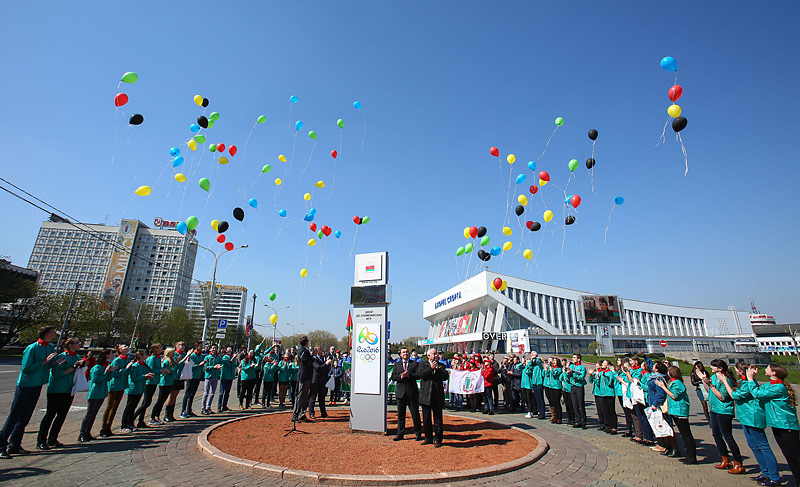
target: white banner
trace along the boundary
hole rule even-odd
[[[356,308],[354,319],[353,351],[354,373],[353,392],[359,394],[381,394],[381,382],[385,380],[386,366],[381,358],[381,348],[383,344],[382,333],[385,307],[376,308]]]
[[[480,372],[481,371],[462,371],[450,370],[450,374],[448,391],[451,393],[460,394],[469,394],[482,393],[484,390],[484,380]]]

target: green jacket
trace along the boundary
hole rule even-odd
[[[734,401],[739,414],[738,415],[739,422],[743,425],[750,427],[763,429],[767,427],[765,410],[761,405],[759,400],[752,395],[752,390],[758,387],[754,381],[743,380],[738,388],[734,389],[731,395]]]
[[[235,362],[233,359],[232,355],[226,353],[222,355],[220,363],[222,364],[220,380],[233,380],[235,375]]]
[[[614,395],[618,397],[622,397],[622,384],[617,379],[621,374],[616,371],[609,371],[608,375],[608,379],[612,386],[614,391]]]
[[[134,395],[143,394],[145,382],[145,375],[150,372],[148,367],[145,363],[135,362],[128,370],[128,386],[125,392],[129,395]]]
[[[717,414],[724,414],[735,415],[735,411],[734,402],[723,384],[717,378],[715,373],[711,378],[712,385],[718,390],[723,397],[721,401],[712,391],[709,395],[711,403],[711,411]]]
[[[128,370],[126,367],[130,360],[133,360],[133,355],[130,354],[124,357],[118,356],[112,361],[111,365],[117,367],[108,378],[108,386],[109,392],[122,391],[128,387]]]
[[[682,381],[673,379],[667,385],[668,389],[677,399],[673,399],[667,393],[668,410],[670,415],[681,418],[688,418],[689,414],[689,399],[685,385]]]
[[[179,362],[175,362],[171,365],[168,358],[164,357],[161,363],[161,369],[168,369],[171,371],[169,373],[161,374],[158,384],[160,386],[173,386],[175,379],[175,372],[176,368],[182,368],[182,366]],[[175,358],[173,355],[173,359]]]
[[[204,380],[204,368],[202,365],[198,365],[205,359],[204,355],[197,353],[193,350],[190,354],[189,360],[193,363],[192,370],[192,379]]]
[[[149,370],[149,372],[155,375],[150,379],[146,380],[146,385],[158,385],[160,380],[161,375],[162,363],[162,357],[159,355],[150,355],[145,362]]]
[[[618,381],[615,380],[616,373],[607,369],[606,371],[600,372],[600,391],[602,397],[615,397],[615,387],[614,383]]]
[[[219,369],[215,368],[216,365],[222,365],[222,358],[219,354],[215,355],[209,354],[205,356],[204,375],[205,379],[219,379],[221,376],[221,368]]]
[[[518,364],[517,369],[521,371],[521,389],[532,389],[533,371],[534,366],[527,364]]]
[[[548,388],[555,389],[561,389],[561,382],[562,372],[560,369],[550,368],[549,370],[545,370],[544,374],[543,385]]]
[[[644,396],[645,404],[648,404],[648,383],[651,377],[652,372],[640,372],[640,380],[639,385],[643,391]]]
[[[761,405],[765,411],[767,425],[774,428],[794,430],[800,430],[800,426],[798,420],[796,407],[791,405],[786,387],[783,383],[770,383],[756,386],[751,392],[753,396],[759,399]]]
[[[182,363],[183,358],[186,356],[185,353],[181,353],[176,350],[173,358],[175,363],[173,370],[173,386],[176,381],[182,380],[180,378],[183,369],[184,363]]]
[[[274,382],[275,380],[277,369],[275,362],[270,362],[264,361],[263,367],[263,371],[262,382]]]
[[[59,393],[71,393],[74,381],[74,374],[76,369],[72,367],[79,359],[78,355],[72,356],[66,352],[62,352],[53,362],[54,364],[50,370],[50,374],[49,383],[47,391],[48,394]],[[58,364],[57,362],[63,358],[65,362]]]
[[[299,366],[293,362],[290,362],[289,373],[289,380],[293,382],[295,382],[298,380],[298,376]]]
[[[21,368],[16,385],[20,387],[37,387],[48,383],[51,368],[57,357],[51,361],[46,363],[48,356],[55,352],[55,346],[51,342],[44,346],[37,341],[27,346],[24,352],[21,364]]]
[[[602,373],[596,370],[589,374],[587,382],[592,384],[592,395],[599,397],[605,397],[605,394],[603,390],[602,385],[603,380]]]
[[[257,371],[259,364],[258,359],[252,360],[245,360],[243,359],[240,363],[240,367],[241,371],[240,376],[241,380],[249,380],[257,378]]]
[[[543,385],[544,377],[544,370],[541,359],[537,357],[534,367],[533,366],[532,383],[534,385]]]
[[[570,379],[568,375],[562,372],[560,382],[561,386],[561,390],[566,393],[570,393],[572,388]],[[565,398],[566,400],[570,400],[569,398]]]
[[[108,395],[108,377],[110,374],[106,374],[106,366],[97,363],[90,371],[89,386],[89,391],[87,395],[87,399],[105,399]]]
[[[277,378],[278,382],[288,382],[290,375],[291,362],[282,360],[278,364],[278,369]]]
[[[586,384],[586,368],[582,365],[569,364],[569,368],[573,371],[571,375],[571,385],[574,387],[584,387]]]

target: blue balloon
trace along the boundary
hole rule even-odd
[[[314,215],[311,214],[307,214],[304,218],[304,220],[309,222],[314,220]]]
[[[186,234],[188,227],[186,223],[184,222],[179,222],[176,227],[179,233],[183,234],[182,235]]]
[[[356,100],[353,104],[354,108],[359,109],[363,108],[362,107],[361,102],[357,101]]]
[[[190,130],[195,133],[199,132],[201,127],[197,124],[191,124],[190,126]]]
[[[251,198],[249,201],[249,205],[254,208],[257,208],[258,204],[257,200],[255,198]]]
[[[285,209],[280,209],[278,213],[280,217],[286,217],[287,213]]]
[[[184,162],[184,157],[180,156],[176,157],[175,157],[172,162],[173,163],[173,167],[177,167],[181,166]]]
[[[317,211],[313,206],[309,211],[308,214],[312,215],[316,215]]]
[[[493,256],[497,256],[500,255],[501,252],[501,248],[499,247],[494,247],[490,250],[490,254]]]
[[[517,176],[516,181],[517,184],[520,184],[526,181],[526,176],[525,174],[521,174]]]
[[[662,59],[660,64],[662,68],[668,71],[677,71],[677,62],[673,57],[667,56]]]
[[[570,198],[572,197],[567,197],[566,199],[565,197],[564,203],[568,205],[570,205]]]
[[[180,155],[180,149],[176,147],[174,147],[170,149],[170,155],[174,157]]]
[[[298,120],[295,125],[296,131],[299,131],[303,126],[303,122],[300,120]]]
[[[341,236],[341,231],[338,230],[334,232],[334,236],[337,238],[340,238]]]
[[[617,205],[622,205],[624,202],[624,198],[620,196],[614,198],[614,203]]]
[[[536,163],[533,161],[529,161],[528,164],[529,169],[533,171],[536,171]]]
[[[293,103],[297,103],[298,99],[298,97],[294,95],[291,95],[290,98],[290,102]]]

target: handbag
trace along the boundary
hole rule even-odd
[[[79,369],[75,369],[75,371],[73,374],[73,387],[71,393],[73,396],[78,392],[89,391],[89,385],[85,375]]]
[[[628,395],[629,384],[626,382],[622,384],[623,393],[622,396],[623,406],[624,408],[632,410],[633,408],[633,403],[631,399]]]
[[[673,436],[674,433],[672,427],[666,422],[660,409],[654,409],[649,407],[644,410],[655,437],[666,437]]]
[[[631,391],[631,400],[633,404],[640,404],[645,405],[644,395],[644,391],[638,383],[634,383],[630,385]]]
[[[333,376],[330,376],[328,381],[326,382],[325,387],[329,389],[330,390],[334,390],[335,388],[335,381]]]
[[[192,379],[192,371],[193,363],[190,358],[190,360],[185,361],[182,371],[181,370],[180,380],[187,380]]]

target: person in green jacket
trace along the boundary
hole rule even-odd
[[[198,340],[194,346],[194,350],[183,359],[184,362],[192,361],[192,378],[187,381],[184,396],[182,403],[182,410],[180,417],[185,419],[196,416],[192,411],[192,404],[200,382],[204,380],[204,363],[203,342]]]
[[[277,366],[277,376],[279,396],[279,406],[281,409],[285,407],[284,403],[290,379],[291,359],[290,352],[286,351]]]
[[[532,352],[530,358],[517,365],[517,369],[521,371],[521,389],[524,406],[527,410],[525,417],[529,419],[533,417],[534,413],[538,418],[538,407],[533,398],[532,384],[533,378],[533,371],[536,359],[533,354],[537,352]]]
[[[711,377],[699,372],[697,374],[706,384],[709,388],[710,392],[709,396],[711,409],[709,414],[713,437],[721,457],[721,463],[714,466],[719,469],[735,469],[737,473],[744,473],[741,454],[732,432],[732,422],[735,413],[734,402],[723,383],[728,382],[732,389],[738,387],[738,382],[736,377],[729,369],[725,360],[715,359],[710,362],[712,375]],[[729,447],[733,460],[732,464],[729,458],[728,451]]]
[[[114,419],[127,387],[128,364],[133,360],[133,355],[130,351],[128,346],[124,344],[120,344],[116,347],[117,355],[111,362],[114,371],[108,373],[107,379],[108,391],[108,401],[103,416],[101,429],[99,435],[102,438],[114,436],[111,430]]]
[[[291,357],[289,361],[289,379],[288,390],[290,399],[293,407],[294,407],[295,400],[298,383],[299,365],[298,365],[295,357]]]
[[[562,365],[562,372],[560,381],[561,387],[561,394],[564,400],[564,403],[567,415],[567,425],[572,426],[575,424],[575,413],[571,399],[571,383],[569,375],[565,372],[568,370],[568,362],[565,360]]]
[[[586,369],[581,362],[581,354],[573,354],[572,360],[568,371],[571,381],[571,398],[576,418],[576,424],[572,427],[587,429],[587,424],[585,405],[585,394],[584,387],[586,384]]]
[[[623,358],[617,358],[617,364],[615,368],[612,364],[612,376],[614,383],[615,395],[624,414],[626,421],[627,431],[621,435],[624,437],[633,437],[634,428],[632,409],[624,408],[623,393],[623,383],[628,382],[624,368],[629,366],[628,365]],[[628,392],[628,399],[630,396]]]
[[[145,361],[145,355],[141,352],[136,352],[134,360],[127,364],[128,372],[128,386],[126,390],[128,397],[122,418],[122,426],[121,433],[127,434],[138,429],[134,423],[135,410],[143,394],[146,380],[151,379],[154,375],[149,369]]]
[[[236,361],[233,351],[233,348],[229,346],[221,356],[220,383],[220,392],[218,400],[218,412],[229,411],[228,404],[230,393],[235,375]]]
[[[185,380],[180,379],[186,358],[185,347],[185,342],[180,341],[175,344],[174,364],[173,371],[173,383],[170,390],[170,394],[165,404],[165,422],[171,422],[175,421],[174,414],[175,407],[177,403],[177,397],[182,389],[183,391],[184,389]]]
[[[76,354],[81,347],[81,342],[76,338],[68,338],[64,344],[64,350],[51,368],[47,392],[47,407],[46,412],[40,424],[37,442],[37,449],[46,450],[64,446],[57,439],[73,401],[72,391],[74,379],[74,374],[79,367],[83,367],[85,362]]]
[[[782,365],[772,364],[766,368],[765,373],[770,380],[769,384],[759,385],[751,391],[752,395],[757,398],[766,415],[766,424],[772,428],[774,437],[786,459],[796,483],[800,480],[800,427],[797,414],[797,400],[794,390],[785,380],[789,373]],[[753,381],[757,370],[753,365],[747,369],[747,381]]]
[[[688,417],[689,415],[689,399],[680,368],[675,366],[670,366],[667,372],[670,381],[666,383],[661,379],[656,379],[655,384],[660,388],[664,390],[667,396],[667,403],[669,414],[674,425],[676,425],[683,439],[686,450],[685,458],[680,461],[686,464],[697,464],[696,453],[696,443],[691,431]],[[666,452],[663,453],[668,456],[680,456],[677,441],[674,434],[666,440],[669,445]],[[675,453],[672,455],[668,454],[671,451]]]
[[[152,404],[153,397],[158,389],[158,385],[162,374],[172,372],[171,368],[162,366],[162,357],[163,347],[158,343],[153,343],[150,347],[150,352],[145,362],[149,373],[153,375],[145,381],[142,404],[138,407],[134,415],[137,428],[145,428],[149,427],[144,421],[147,408]],[[152,424],[154,425],[163,424],[159,421]]]
[[[173,411],[168,409],[163,421],[160,419],[161,411],[171,392],[171,389],[175,381],[175,371],[178,365],[175,359],[175,349],[171,347],[167,348],[161,361],[161,372],[158,385],[158,396],[151,412],[151,418],[149,424],[154,425],[160,425],[166,422],[171,422],[175,419],[171,417]]]
[[[244,391],[244,397],[240,399],[240,409],[249,409],[251,404],[253,391],[257,378],[257,371],[259,366],[259,362],[253,350],[252,350],[240,361],[240,376],[243,383],[242,387]],[[245,399],[242,403],[241,399]]]
[[[272,354],[266,353],[263,358],[262,373],[262,391],[261,404],[262,408],[271,407],[271,402],[273,398],[272,393],[278,369]]]
[[[201,414],[209,415],[214,414],[211,408],[221,374],[222,364],[222,357],[218,353],[218,349],[217,345],[212,345],[209,350],[209,354],[204,358],[204,392],[201,403],[202,405]]]
[[[546,419],[544,391],[544,369],[542,361],[537,352],[532,352],[531,357],[533,362],[532,381],[532,387],[533,399],[536,405],[537,415],[537,419],[541,420]]]
[[[559,357],[552,357],[544,364],[543,379],[543,387],[547,396],[551,415],[550,423],[562,424],[561,392],[562,388],[561,381],[562,374],[561,361]]]
[[[116,358],[116,352],[112,349],[105,349],[98,355],[96,364],[90,369],[89,388],[87,396],[87,410],[81,425],[78,442],[87,442],[95,439],[91,434],[91,429],[98,413],[103,403],[108,395],[108,381],[111,374],[117,369],[109,363]]]
[[[598,361],[594,368],[588,370],[587,383],[592,384],[592,391],[595,401],[596,412],[597,412],[600,425],[600,431],[606,431],[606,423],[605,414],[603,408],[605,405],[605,395],[602,389],[603,378],[602,374],[604,370],[602,365],[603,361]]]

